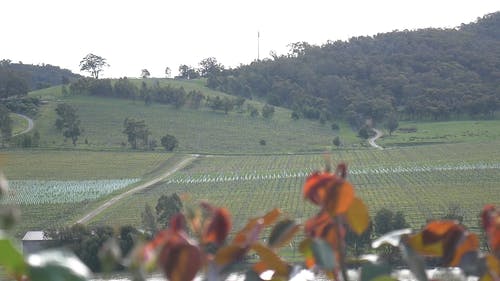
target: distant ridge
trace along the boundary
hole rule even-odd
[[[3,62],[9,62],[7,65],[11,70],[22,74],[27,82],[29,89],[34,90],[40,89],[62,84],[68,82],[72,82],[83,76],[74,73],[67,69],[60,68],[60,67],[48,64],[35,65],[31,64],[24,64],[21,62],[15,63],[8,60],[3,60]]]

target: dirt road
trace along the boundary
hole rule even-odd
[[[384,149],[383,148],[375,143],[376,140],[382,136],[383,136],[383,133],[380,131],[374,128],[371,129],[377,134],[375,136],[369,139],[369,144],[373,147],[380,149]]]
[[[76,224],[85,224],[106,209],[120,200],[137,192],[144,189],[149,187],[165,179],[186,166],[194,160],[200,156],[195,154],[193,155],[189,155],[181,161],[176,164],[160,175],[134,188],[118,195],[110,199],[78,220],[77,219]]]
[[[26,129],[19,133],[12,135],[15,136],[16,136],[24,134],[30,132],[34,127],[34,123],[32,119],[27,116],[20,114],[16,113],[12,113],[28,121],[28,127]]]

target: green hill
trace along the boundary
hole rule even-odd
[[[289,53],[221,72],[209,77],[208,83],[212,88],[236,95],[261,98],[272,104],[293,109],[307,118],[315,119],[336,117],[346,118],[352,125],[359,126],[368,118],[381,122],[388,115],[397,115],[400,119],[415,120],[453,120],[457,118],[494,118],[500,107],[500,92],[498,88],[500,77],[500,12],[487,15],[475,22],[451,29],[428,29],[396,31],[369,36],[354,37],[346,41],[329,41],[321,46],[300,42],[291,44]]]
[[[328,124],[323,125],[306,120],[294,120],[290,118],[291,110],[277,108],[273,117],[267,120],[261,116],[253,117],[246,112],[231,111],[227,114],[204,107],[193,109],[187,107],[175,108],[171,105],[157,104],[145,105],[144,101],[82,95],[63,95],[61,86],[30,92],[30,96],[40,97],[45,102],[36,121],[36,126],[41,136],[41,147],[72,148],[70,140],[65,143],[61,133],[57,131],[54,125],[56,115],[54,110],[58,103],[68,103],[77,109],[84,131],[77,144],[77,149],[122,149],[128,140],[122,132],[124,119],[128,117],[145,121],[152,134],[152,138],[157,140],[158,144],[161,137],[168,133],[174,135],[179,141],[178,151],[183,152],[212,153],[277,153],[323,151],[332,147],[333,132]],[[180,81],[169,79],[147,79],[148,83],[158,83],[175,87],[183,87],[187,90],[198,90],[208,97],[227,96],[226,94],[206,88],[203,80],[191,81]],[[346,142],[357,142],[355,135],[345,124],[341,123],[341,138]],[[260,110],[264,104],[257,101],[246,101]],[[133,84],[141,85],[142,79],[129,79]],[[265,145],[261,145],[261,140],[265,140]],[[84,143],[86,138],[88,144]]]

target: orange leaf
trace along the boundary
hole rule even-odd
[[[309,199],[315,204],[322,205],[326,197],[328,188],[333,185],[337,181],[336,176],[330,173],[323,173],[315,172],[307,178],[303,189],[304,197]]]
[[[252,245],[251,249],[255,251],[259,256],[263,262],[267,265],[268,269],[276,271],[274,272],[282,277],[288,277],[289,270],[288,269],[288,265],[273,251],[271,249],[260,243],[256,243]]]
[[[350,227],[356,234],[360,235],[368,228],[370,220],[368,210],[366,206],[360,198],[354,198],[352,203],[347,211],[346,216],[347,221]]]
[[[259,235],[263,227],[263,220],[261,219],[253,219],[248,222],[246,226],[236,234],[234,238],[232,243],[235,244],[239,245],[243,247],[246,247],[250,245],[255,241],[258,239],[258,235]]]
[[[486,263],[488,270],[496,274],[496,275],[500,275],[500,260],[498,259],[494,256],[490,254],[489,254],[485,256],[486,262]]]
[[[231,222],[230,215],[228,210],[224,208],[216,208],[203,234],[202,238],[204,243],[211,243],[222,244],[225,240],[231,228]]]
[[[229,245],[224,247],[223,247],[218,250],[215,257],[215,261],[218,265],[223,266],[225,266],[231,263],[241,260],[244,256],[247,250],[246,248],[243,248],[237,245]]]
[[[274,209],[263,216],[261,217],[263,220],[263,224],[264,226],[268,226],[274,223],[280,215],[281,213],[280,209],[276,208]]]
[[[456,248],[452,261],[448,265],[454,267],[459,265],[463,255],[469,252],[473,251],[477,251],[479,247],[479,240],[476,234],[471,233],[466,236],[465,241],[464,241]]]
[[[430,244],[443,239],[445,235],[451,231],[454,228],[460,227],[456,221],[452,220],[439,220],[437,221],[433,221],[428,223],[422,232],[423,234],[423,240],[424,244]]]
[[[325,205],[325,209],[329,212],[331,216],[334,216],[345,213],[348,210],[354,199],[354,189],[352,185],[347,181],[342,181],[340,184],[336,184],[328,189],[328,193],[326,199]]]

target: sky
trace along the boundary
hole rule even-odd
[[[110,66],[104,70],[100,77],[139,77],[142,69],[148,69],[152,77],[164,77],[166,66],[176,75],[181,64],[197,67],[200,61],[213,56],[226,67],[236,67],[241,64],[247,64],[257,59],[259,49],[261,59],[270,57],[269,53],[286,54],[290,43],[302,41],[317,45],[330,41],[343,40],[356,36],[369,36],[396,30],[412,30],[431,27],[440,28],[452,28],[475,21],[480,17],[500,10],[499,0],[345,0],[194,0],[180,1],[172,0],[0,0],[0,32],[2,39],[0,43],[0,58],[28,64],[50,64],[69,69],[77,73],[89,75],[80,71],[79,63],[86,54],[93,53],[106,59]]]

